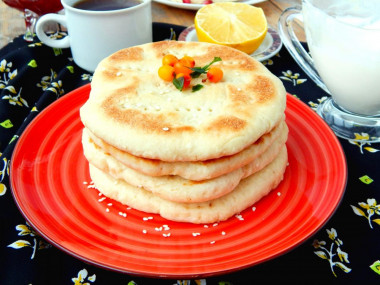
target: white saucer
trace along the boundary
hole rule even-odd
[[[207,4],[195,4],[179,2],[175,2],[170,0],[153,0],[156,2],[169,6],[182,9],[193,10],[197,10],[201,8]],[[258,3],[266,1],[264,0],[242,0],[238,2],[240,2],[252,5]]]
[[[259,61],[263,61],[268,59],[278,53],[282,46],[282,42],[276,30],[268,26],[268,31],[265,38],[263,42],[255,52],[250,55]],[[190,26],[181,32],[178,38],[179,41],[198,41],[197,35],[194,26]]]

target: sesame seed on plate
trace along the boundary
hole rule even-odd
[[[143,217],[144,222],[145,221],[151,220],[154,218],[152,217]]]
[[[243,215],[238,214],[234,216],[239,220],[243,220],[245,219],[241,216]]]

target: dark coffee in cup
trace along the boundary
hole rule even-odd
[[[72,5],[75,8],[84,10],[95,11],[103,11],[116,10],[128,8],[135,6],[136,6],[142,3],[141,0],[81,0]]]

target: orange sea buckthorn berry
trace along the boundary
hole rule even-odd
[[[174,77],[175,73],[174,67],[173,67],[169,65],[162,65],[158,70],[158,74],[160,78],[166,81],[172,81]]]
[[[220,81],[223,77],[223,71],[218,67],[212,67],[208,70],[207,75],[207,77],[209,81],[215,83]]]
[[[178,62],[174,64],[175,73],[178,74],[185,74],[190,75],[191,72],[192,74],[192,70],[184,65],[179,61]]]
[[[188,56],[183,56],[179,61],[181,64],[187,67],[193,68],[195,65],[195,61],[192,57]]]
[[[191,80],[191,76],[188,74],[186,74],[180,73],[176,75],[176,79],[178,79],[182,77],[184,78],[183,89],[185,89],[189,87]]]
[[[174,66],[175,63],[178,62],[178,58],[175,56],[171,54],[169,54],[165,55],[162,59],[162,63],[163,65],[167,65]]]

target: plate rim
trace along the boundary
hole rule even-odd
[[[325,126],[334,140],[337,151],[336,155],[339,153],[340,162],[344,164],[344,170],[342,174],[344,178],[344,183],[339,187],[341,195],[335,202],[335,205],[327,216],[325,216],[322,223],[289,247],[282,249],[277,253],[258,261],[246,264],[214,271],[210,272],[201,272],[196,274],[192,273],[188,274],[184,273],[178,274],[169,273],[164,274],[153,272],[148,272],[129,270],[126,268],[121,269],[110,266],[99,261],[84,257],[70,249],[66,248],[58,242],[54,240],[40,230],[39,226],[32,222],[20,204],[16,196],[14,187],[13,168],[14,158],[17,154],[18,147],[20,149],[19,142],[24,141],[20,138],[25,134],[28,134],[35,124],[33,121],[38,121],[37,118],[44,116],[44,114],[60,104],[61,100],[65,100],[79,92],[89,92],[91,87],[89,83],[74,90],[63,96],[48,106],[37,115],[35,119],[29,124],[19,139],[12,154],[10,166],[10,186],[13,198],[17,206],[21,213],[30,224],[42,237],[61,250],[70,255],[82,261],[90,263],[101,268],[121,273],[146,277],[156,277],[169,279],[180,278],[192,278],[216,276],[234,272],[260,264],[278,257],[290,251],[299,246],[313,235],[325,225],[331,218],[337,210],[344,196],[346,189],[348,177],[347,160],[342,147],[338,139],[328,125],[315,113],[309,113],[314,114],[313,117]],[[309,109],[312,111],[308,105],[289,94],[287,94],[287,99],[290,98],[305,108]]]
[[[151,0],[158,3],[172,7],[188,10],[198,10],[202,7],[206,5],[207,4],[198,4],[184,3],[176,2],[168,0]],[[245,0],[241,1],[238,1],[244,3],[251,5],[256,4],[267,1],[268,0]]]

